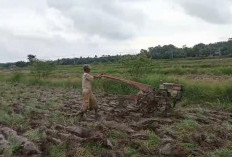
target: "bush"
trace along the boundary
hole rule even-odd
[[[37,78],[46,77],[52,73],[52,70],[53,72],[56,68],[56,66],[53,62],[49,61],[42,61],[36,60],[38,61],[33,62],[31,66],[30,65],[31,73]]]
[[[114,82],[110,80],[100,80],[94,83],[94,87],[100,89],[104,92],[113,94],[117,94],[122,95],[134,93],[138,92],[137,88],[134,87],[128,84],[119,82]]]
[[[11,82],[20,82],[21,78],[22,80],[23,74],[19,73],[16,73],[12,75],[10,79]]]
[[[127,57],[121,60],[122,65],[128,69],[127,71],[129,75],[135,78],[141,77],[142,76],[152,71],[152,67],[153,61],[146,56],[144,55],[142,55],[138,57],[137,56],[135,57]]]

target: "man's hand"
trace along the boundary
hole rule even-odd
[[[99,76],[94,76],[93,75],[94,79],[99,79]]]
[[[93,77],[96,79],[100,79],[102,77],[103,73],[100,74],[96,76]]]

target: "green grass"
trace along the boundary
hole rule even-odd
[[[11,122],[11,118],[9,114],[5,111],[4,110],[0,110],[0,123],[5,124],[5,125],[8,124],[8,126]]]
[[[109,134],[108,134],[110,138],[115,139],[123,139],[128,137],[129,136],[125,133],[118,130],[110,130]]]
[[[16,114],[14,113],[10,114],[3,110],[0,110],[0,123],[4,124],[13,128],[16,126],[20,128],[21,129],[27,129],[28,125],[28,119],[22,115],[20,114]]]
[[[69,125],[73,125],[77,122],[77,118],[75,117],[68,117],[64,115],[59,111],[57,111],[53,112],[50,116],[50,122],[54,123],[55,124],[59,124],[67,126]]]
[[[10,79],[11,82],[20,82],[23,78],[23,74],[19,73],[16,73],[12,75]]]
[[[14,142],[11,144],[10,152],[12,152],[9,154],[13,155],[17,155],[17,154],[23,147],[20,143]]]
[[[28,138],[29,139],[34,142],[38,142],[42,139],[46,137],[45,131],[44,133],[43,131],[36,129],[32,130],[27,130],[24,134],[24,136]]]
[[[183,120],[176,124],[174,129],[178,132],[179,135],[184,138],[185,137],[187,137],[196,131],[199,130],[200,126],[201,125],[197,123],[197,121],[189,119],[184,119],[186,120]]]
[[[97,142],[91,142],[89,143],[84,143],[83,146],[84,149],[86,154],[91,154],[95,156],[100,156],[101,154],[102,153],[106,151],[106,150],[102,145],[101,143]]]
[[[196,145],[192,143],[180,143],[180,145],[184,147],[186,149],[192,152],[196,150]]]
[[[136,78],[131,77],[128,72],[129,68],[119,64],[100,64],[92,65],[92,74],[106,73],[115,76],[151,85],[157,88],[161,83],[168,82],[180,83],[184,85],[184,95],[183,99],[186,104],[201,104],[210,107],[221,109],[232,110],[232,58],[219,58],[215,59],[191,60],[183,60],[183,59],[168,61],[170,60],[164,60],[154,61],[154,63],[151,67],[152,71],[149,73]],[[28,68],[18,69],[17,73],[11,72],[5,74],[0,72],[0,81],[5,81],[13,83],[22,83],[28,85],[36,85],[54,87],[74,89],[81,92],[81,84],[82,68],[80,65],[76,66],[63,66],[59,65],[48,77],[39,79],[28,73]],[[138,92],[136,88],[124,83],[115,82],[105,79],[94,82],[94,88],[102,92],[120,95],[131,94]],[[196,80],[190,77],[186,77],[190,75],[198,75],[204,78],[204,75],[211,79]],[[219,76],[222,80],[212,79]]]
[[[129,148],[125,148],[125,153],[126,151],[128,155],[133,156],[140,156],[140,154],[139,150],[136,149],[131,147],[127,147]]]
[[[4,156],[8,156],[6,157],[11,156],[18,156],[23,148],[22,144],[21,144],[14,139],[13,139],[10,137],[9,139],[11,142],[9,146],[9,149],[5,150],[2,152]]]
[[[148,130],[145,130],[145,133],[148,135],[149,139],[147,140],[132,140],[130,144],[130,146],[125,148],[125,151],[128,152],[129,155],[135,155],[139,156],[140,153],[146,152],[149,153],[147,152],[152,152],[156,150],[157,150],[157,149],[160,145],[161,144],[161,140],[159,136],[155,134],[156,133]]]
[[[108,136],[113,145],[116,145],[118,142],[119,141],[123,139],[129,138],[127,137],[129,136],[125,133],[118,130],[112,129],[114,130],[110,130],[108,134]]]
[[[122,95],[130,94],[138,92],[138,90],[134,87],[130,85],[123,83],[118,82],[114,82],[110,80],[107,80],[103,79],[105,80],[100,80],[94,83],[94,88],[95,88],[103,92],[109,93],[113,94]]]
[[[66,157],[66,151],[65,153],[66,149],[66,144],[62,144],[57,146],[52,146],[50,149],[49,153],[51,157]]]
[[[154,148],[158,146],[159,146],[161,141],[160,142],[160,137],[155,134],[156,133],[150,132],[149,135],[149,140],[145,143],[147,143],[148,149]]]
[[[232,150],[224,149],[220,150],[218,150],[211,152],[208,153],[204,156],[209,157],[231,157],[232,155]]]

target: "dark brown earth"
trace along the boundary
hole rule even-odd
[[[107,94],[96,94],[99,104],[99,117],[95,117],[93,110],[88,112],[85,119],[81,120],[78,114],[81,108],[82,98],[79,92],[64,89],[41,87],[25,86],[16,84],[14,85],[3,85],[1,92],[1,110],[7,109],[9,115],[20,115],[24,116],[26,125],[22,127],[17,123],[13,125],[1,119],[0,124],[0,155],[6,153],[13,141],[20,145],[11,156],[53,156],[51,150],[55,147],[64,146],[63,153],[67,156],[102,156],[106,157],[129,156],[174,156],[178,157],[193,156],[207,156],[208,154],[217,150],[230,150],[232,147],[232,113],[225,111],[221,111],[199,107],[193,108],[188,108],[179,106],[165,114],[157,112],[151,115],[147,115],[143,113],[135,112],[135,100],[130,96],[118,96]],[[25,137],[28,130],[38,130],[45,135],[36,140],[32,138]]]

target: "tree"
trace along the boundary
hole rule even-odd
[[[148,57],[149,58],[151,58],[151,54],[146,50],[142,49],[140,51],[140,55],[144,55]]]
[[[47,77],[49,75],[55,70],[56,66],[54,62],[50,61],[45,61],[35,60],[37,61],[33,61],[32,65],[30,66],[31,72],[35,77],[40,79],[42,77]]]
[[[19,61],[14,64],[18,67],[25,67],[29,64],[23,61]]]
[[[153,60],[147,57],[146,55],[142,54],[143,55],[135,56],[131,56],[129,55],[125,57],[121,60],[122,65],[128,69],[127,71],[129,75],[136,79],[139,77],[140,77],[147,74],[147,73],[151,72],[152,68],[151,65],[153,64]]]
[[[202,56],[203,56],[205,51],[203,50],[206,49],[206,45],[202,43],[201,43],[199,44],[198,44],[193,47],[193,52],[194,50],[195,57]]]
[[[35,60],[36,62],[36,55],[29,54],[28,56],[27,54],[27,57],[30,63],[34,62]]]

